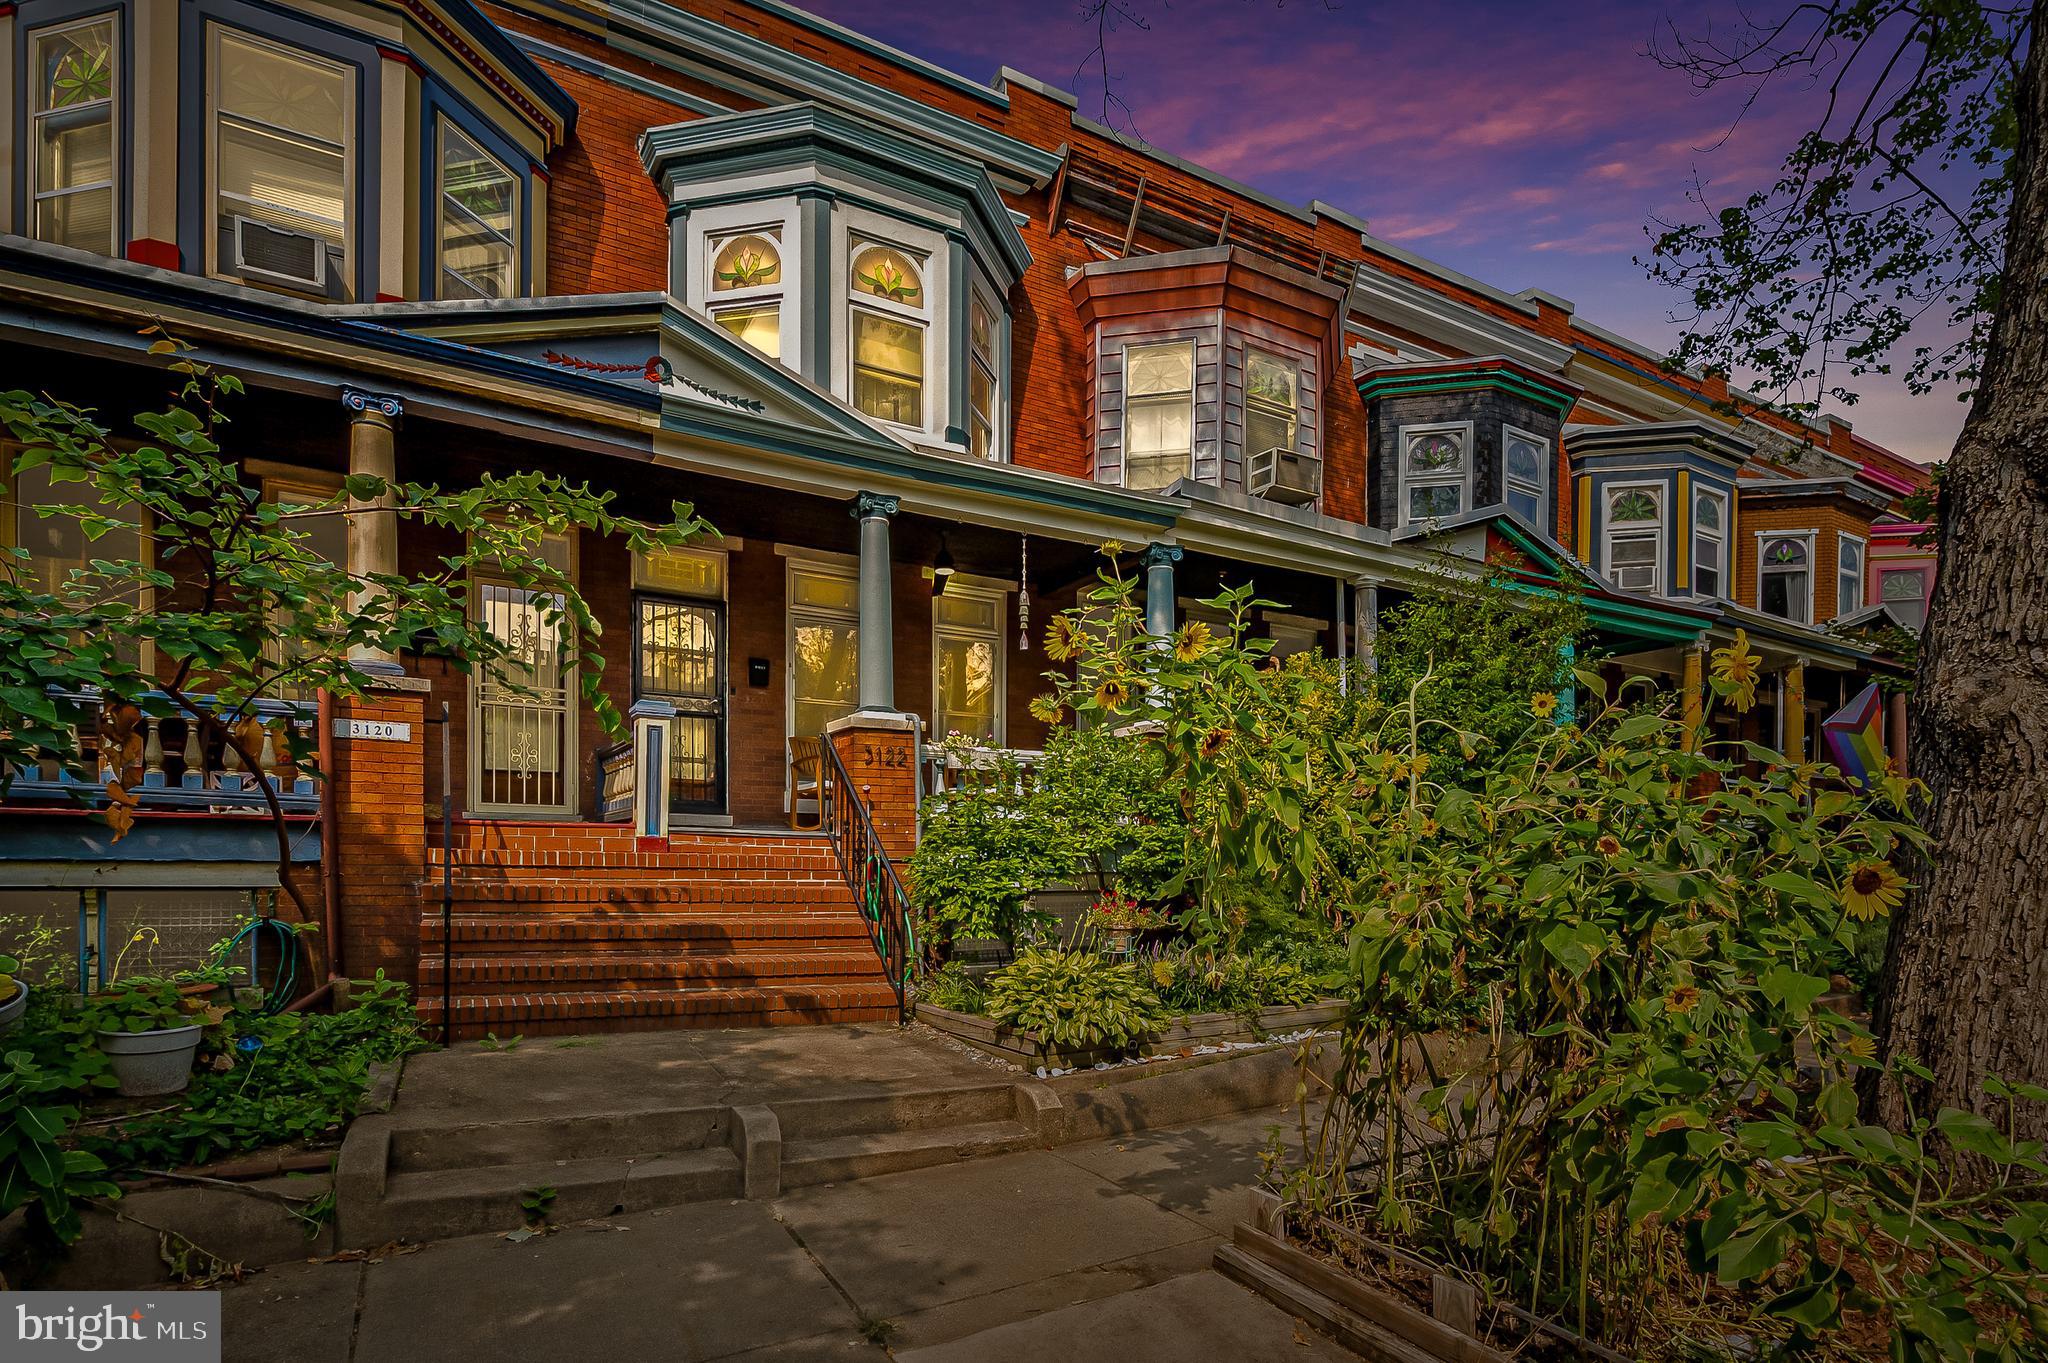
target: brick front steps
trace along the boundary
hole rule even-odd
[[[458,841],[446,947],[451,1040],[517,1035],[544,1036],[681,1027],[743,1027],[894,1020],[898,1002],[827,842],[814,835],[695,833],[676,836],[665,849],[642,850],[626,830],[604,825],[468,824]],[[419,1014],[439,1034],[444,978],[439,849],[420,892]]]

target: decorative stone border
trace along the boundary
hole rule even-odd
[[[1259,1043],[1273,1037],[1323,1029],[1341,1020],[1347,1007],[1339,1000],[1306,1007],[1269,1008],[1251,1017],[1233,1012],[1188,1015],[1136,1045],[1124,1048],[1100,1047],[1071,1050],[1058,1047],[1037,1033],[1015,1029],[980,1016],[920,1003],[916,1011],[918,1020],[983,1052],[1029,1071],[1042,1067],[1061,1070],[1082,1069],[1136,1055],[1142,1057],[1175,1056],[1200,1049]]]

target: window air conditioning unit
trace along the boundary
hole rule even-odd
[[[230,270],[245,279],[323,296],[328,293],[328,248],[324,239],[307,233],[282,230],[251,218],[237,215],[232,218]]]
[[[1246,467],[1247,490],[1253,495],[1289,505],[1312,505],[1319,499],[1321,488],[1321,458],[1277,447],[1249,455]]]

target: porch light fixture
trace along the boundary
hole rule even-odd
[[[956,569],[948,547],[945,532],[942,531],[941,544],[933,564],[934,596],[943,595],[949,580],[955,574]]]

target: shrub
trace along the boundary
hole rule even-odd
[[[909,863],[913,905],[926,929],[919,934],[929,948],[942,956],[949,943],[960,938],[990,938],[1012,945],[1031,928],[1050,920],[1031,909],[1031,896],[1052,881],[1057,870],[1046,823],[1027,816],[1023,772],[1011,756],[997,754],[978,759],[970,781],[960,788],[934,795],[925,802],[918,846]]]
[[[980,981],[969,975],[963,963],[952,960],[939,970],[927,973],[917,985],[919,1002],[952,1011],[975,1013],[983,1012],[986,1002],[986,992]]]
[[[985,1013],[992,1019],[1036,1034],[1061,1047],[1078,1049],[1105,1045],[1126,1046],[1157,1026],[1166,1015],[1137,966],[1083,951],[1035,948],[1022,951],[1014,962],[989,978]]]
[[[1341,977],[1271,951],[1255,951],[1244,954],[1219,953],[1192,946],[1162,950],[1141,962],[1163,1005],[1176,1014],[1215,1012],[1254,1013],[1266,1008],[1307,1006],[1322,1001],[1341,983]]]
[[[44,1070],[27,1051],[11,1050],[0,1058],[0,1221],[25,1206],[30,1227],[39,1237],[65,1246],[77,1240],[81,1230],[75,1202],[90,1196],[119,1197],[119,1189],[105,1177],[104,1162],[86,1151],[66,1148],[79,1110],[60,1101],[67,1086],[65,1075]]]

